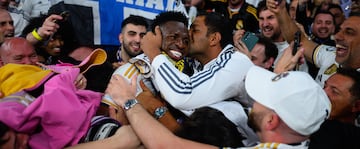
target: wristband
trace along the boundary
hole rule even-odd
[[[41,41],[44,39],[37,33],[37,29],[35,28],[31,33],[36,40]]]

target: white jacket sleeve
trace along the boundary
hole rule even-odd
[[[160,55],[154,58],[152,65],[154,68],[154,77],[155,83],[164,99],[168,101],[173,106],[181,110],[190,110],[231,98],[238,99],[245,94],[244,85],[244,78],[249,68],[253,65],[249,58],[238,52],[231,49],[223,50],[217,58],[206,64],[202,70],[190,77],[176,69],[167,59],[164,55]]]

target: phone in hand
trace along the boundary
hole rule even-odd
[[[292,48],[292,55],[295,55],[297,51],[300,46],[301,37],[301,33],[302,32],[298,31],[295,33],[294,44]]]
[[[56,20],[55,23],[59,23],[59,21],[63,22],[67,20],[70,15],[70,12],[68,11],[64,11],[62,12],[58,15],[62,16],[63,19],[61,20]]]
[[[249,32],[245,32],[244,36],[241,38],[241,41],[244,42],[249,51],[251,51],[255,45],[258,41],[260,39],[254,34],[256,33]]]

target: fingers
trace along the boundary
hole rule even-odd
[[[75,85],[77,89],[85,89],[87,85],[87,79],[81,74],[79,75],[78,76],[75,82]]]
[[[300,48],[296,53],[294,57],[292,58],[295,58],[295,61],[296,59],[299,64],[303,64],[305,62],[304,53],[304,48]]]
[[[56,30],[60,27],[59,26],[56,22],[57,20],[61,20],[63,19],[60,15],[56,15],[54,14],[52,15],[47,18],[46,19],[43,23],[43,25],[38,29],[38,33],[40,36],[45,38],[46,37],[50,37],[48,36],[52,35],[58,31]]]
[[[114,107],[110,106],[109,106],[108,110],[109,116],[110,118],[117,119],[117,111]]]

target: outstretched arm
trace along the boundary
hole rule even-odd
[[[295,34],[298,30],[300,30],[295,23],[290,17],[285,7],[286,1],[284,0],[279,4],[276,0],[267,0],[267,6],[269,10],[273,12],[276,16],[279,22],[282,34],[289,44],[290,43],[294,40]],[[307,38],[306,37],[304,33],[301,33],[301,38],[302,46],[304,49],[304,55],[306,59],[307,60],[313,63],[312,55],[314,50],[317,45],[316,43],[312,41]]]
[[[141,104],[136,104],[131,108],[125,111],[127,117],[129,121],[131,126],[145,147],[150,149],[155,148],[206,148],[210,149],[213,148],[215,149],[216,147],[187,140],[180,138],[176,136],[169,130],[152,117]],[[122,77],[118,75],[114,75],[111,80],[106,91],[115,101],[119,106],[123,107],[126,101],[130,99],[134,99],[136,92],[136,77],[133,78],[130,84]],[[120,87],[123,91],[118,91]]]
[[[52,15],[51,15],[45,20],[40,28],[36,29],[34,33],[32,32],[28,33],[26,37],[27,40],[34,45],[39,42],[47,39],[52,35],[56,33],[59,26],[57,23],[55,23],[56,20],[60,20],[64,19],[59,15],[56,15],[54,14]]]

